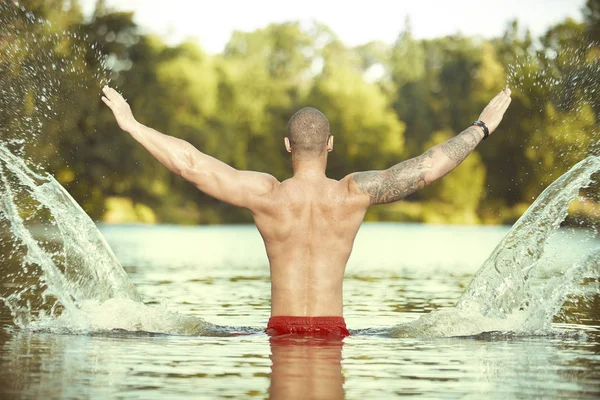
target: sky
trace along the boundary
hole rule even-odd
[[[252,31],[266,26],[270,23],[297,20],[307,22],[315,20],[329,26],[346,45],[355,46],[374,40],[392,43],[403,28],[406,15],[410,18],[414,36],[419,39],[438,37],[459,32],[465,35],[479,35],[485,37],[500,36],[504,31],[508,21],[516,18],[530,29],[535,36],[542,34],[548,27],[569,17],[581,21],[585,0],[375,0],[362,1],[348,0],[310,0],[296,1],[270,0],[211,0],[105,0],[108,6],[117,10],[135,11],[135,20],[145,31],[160,34],[172,45],[187,38],[196,38],[206,52],[217,53],[222,51],[233,31]],[[81,0],[84,11],[88,15],[93,12],[96,0]]]

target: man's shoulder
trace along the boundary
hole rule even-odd
[[[339,181],[340,184],[347,193],[347,198],[353,202],[355,202],[361,206],[367,207],[371,204],[368,196],[362,188],[358,184],[356,177],[356,175],[361,173],[352,173],[347,175]]]
[[[339,185],[345,189],[350,193],[355,193],[358,189],[358,188],[355,177],[356,173],[352,173],[347,175],[338,181]]]
[[[269,192],[277,188],[281,183],[272,175],[264,172],[250,171],[245,171],[243,172],[249,174],[246,178],[251,179],[255,186],[260,187],[261,192]]]

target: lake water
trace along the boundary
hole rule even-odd
[[[253,226],[186,227],[166,226],[103,226],[99,227],[148,307],[140,310],[125,300],[113,302],[92,313],[94,330],[62,324],[62,330],[16,328],[5,308],[0,315],[0,398],[230,398],[329,399],[386,398],[401,395],[419,395],[425,398],[596,398],[600,393],[600,298],[596,295],[556,316],[551,330],[540,334],[492,333],[458,337],[390,337],[387,327],[413,321],[434,309],[452,310],[476,272],[509,229],[505,227],[464,227],[408,224],[364,224],[357,238],[344,283],[345,318],[348,326],[355,334],[341,341],[311,339],[272,340],[262,332],[269,317],[269,286],[268,263],[259,234]],[[233,327],[222,330],[226,336],[184,334],[165,325],[176,315],[196,316],[218,325]],[[560,264],[599,242],[578,240],[583,233],[569,231],[550,258]],[[465,324],[455,317],[437,320],[451,332],[453,323]]]

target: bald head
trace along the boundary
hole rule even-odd
[[[309,157],[316,157],[326,152],[328,139],[330,135],[329,126],[329,122],[325,115],[315,108],[309,107],[305,107],[294,114],[290,119],[288,123],[288,135],[292,151],[297,155]]]

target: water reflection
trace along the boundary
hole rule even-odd
[[[282,399],[345,399],[343,386],[344,378],[341,367],[343,339],[337,338],[304,337],[300,335],[283,335],[270,337],[272,369],[269,393],[269,398],[277,400]]]
[[[474,337],[426,339],[392,339],[375,336],[358,335],[339,340],[284,336],[268,338],[263,334],[228,337],[197,337],[118,332],[88,335],[66,335],[34,333],[21,330],[7,331],[0,327],[0,398],[98,398],[119,397],[161,399],[200,397],[205,398],[333,399],[356,398],[384,398],[400,395],[424,395],[429,398],[472,396],[486,398],[492,394],[505,397],[593,398],[600,395],[598,372],[600,368],[598,331],[590,328],[585,335],[578,333],[539,337],[491,334]]]

